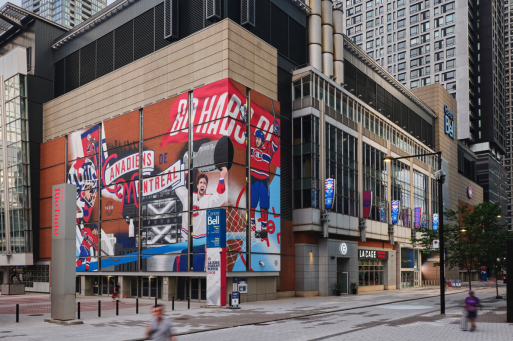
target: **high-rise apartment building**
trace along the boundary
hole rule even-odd
[[[509,40],[513,38],[513,28],[511,20],[513,17],[510,13],[513,9],[513,2],[510,0],[504,0],[504,25],[505,29],[504,33],[505,39],[504,51],[505,57],[505,100],[507,124],[506,133],[506,146],[507,152],[505,156],[504,164],[507,172],[507,191],[509,203],[508,204],[508,216],[511,216],[511,203],[513,194],[512,189],[513,172],[511,168],[513,156],[511,150],[511,134],[513,129],[512,112],[513,102],[510,97],[513,92],[511,88],[512,83],[510,79],[511,69],[510,70],[511,65],[510,56],[513,52],[513,43]],[[511,219],[509,219],[509,227],[511,230]]]
[[[477,174],[478,183],[483,186],[485,201],[500,202],[506,213],[508,199],[506,179],[501,176],[502,157],[506,152],[506,119],[504,88],[504,4],[498,0],[489,1],[471,0],[466,1],[444,0],[348,0],[344,2],[346,33],[349,37],[406,87],[413,89],[439,82],[457,101],[457,117],[454,137],[468,146],[473,153],[473,157],[460,155],[460,173]]]
[[[40,16],[53,21],[61,25],[72,28],[84,21],[107,6],[107,0],[22,0],[22,7]]]

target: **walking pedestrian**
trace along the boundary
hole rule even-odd
[[[481,303],[480,305],[480,300],[476,297],[475,297],[474,293],[471,289],[469,292],[469,296],[465,299],[465,310],[467,313],[467,318],[469,319],[471,326],[470,331],[472,332],[476,329],[475,320],[476,320],[478,307],[482,307]]]
[[[171,320],[164,317],[164,305],[158,304],[153,307],[152,312],[154,318],[150,322],[146,327],[146,339],[156,341],[176,341],[175,333],[173,329],[172,322]]]
[[[116,297],[119,301],[120,299],[120,282],[117,282],[116,286],[115,284],[114,292],[112,296],[113,301],[117,300],[116,299]]]

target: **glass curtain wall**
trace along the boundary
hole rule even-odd
[[[336,192],[335,207],[334,211],[338,213],[354,216],[358,216],[358,201],[359,197],[358,184],[358,162],[357,157],[358,139],[330,124],[326,124],[326,178],[331,177],[336,179]]]
[[[6,136],[0,139],[2,143],[2,148],[7,148],[7,160],[3,160],[4,151],[0,149],[0,177],[2,181],[1,192],[2,203],[1,207],[2,241],[5,240],[5,224],[9,223],[11,234],[11,248],[10,252],[15,253],[31,252],[31,215],[29,155],[26,88],[26,75],[17,75],[5,81],[5,115],[3,115],[1,124],[5,126]],[[3,183],[7,179],[8,195],[4,193],[5,187]],[[5,214],[6,204],[9,211],[7,223]],[[7,177],[4,176],[4,169],[7,169]],[[2,245],[2,251],[5,252],[5,245]],[[3,135],[3,126],[0,132]]]
[[[428,227],[428,221],[427,217],[429,205],[429,197],[428,176],[414,170],[413,173],[413,192],[414,206],[415,208],[420,207],[421,209],[421,227]]]
[[[293,119],[294,136],[293,162],[294,186],[294,208],[309,208],[307,207],[319,208],[319,118],[311,115]]]
[[[399,226],[407,227],[411,227],[410,218],[410,204],[410,167],[407,165],[395,159],[392,163],[392,175],[391,179],[392,183],[392,196],[391,200],[400,200],[400,209],[398,221]]]
[[[388,222],[387,175],[387,170],[386,163],[382,160],[386,155],[386,154],[363,142],[363,152],[362,150],[364,179],[363,180],[364,191],[368,190],[372,191],[373,195],[371,211],[369,219],[382,222]]]

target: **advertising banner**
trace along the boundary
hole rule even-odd
[[[330,211],[333,207],[334,198],[335,192],[335,179],[331,178],[327,178],[326,180],[325,178],[325,208]]]
[[[417,229],[421,227],[421,218],[422,220],[421,213],[421,209],[420,207],[416,207],[414,210],[414,228],[416,228]]]
[[[363,218],[369,218],[371,210],[372,202],[372,191],[364,191],[363,194]]]
[[[392,219],[392,224],[397,224],[398,220],[399,212],[399,200],[393,200],[392,203],[392,209],[391,213]]]
[[[379,211],[380,218],[380,222],[386,222],[386,215],[385,210],[384,208],[380,208]]]
[[[409,227],[409,211],[406,207],[406,209],[402,209],[402,215],[401,213],[402,219],[403,228],[404,227]]]
[[[434,232],[435,230],[435,233],[438,229],[439,221],[439,217],[438,213],[434,213],[433,215],[432,222],[432,228]]]
[[[207,305],[212,306],[226,306],[226,211],[223,209],[213,209],[207,211],[206,228],[207,250],[206,254],[207,290]]]
[[[226,207],[227,271],[280,271],[279,255],[281,250],[280,197],[280,105],[267,97],[251,90],[251,104],[246,103],[246,87],[227,78],[193,90],[192,101],[186,93],[143,107],[141,124],[141,114],[138,110],[69,134],[67,146],[67,182],[77,186],[76,201],[76,250],[75,258],[77,271],[96,271],[107,268],[111,271],[127,271],[127,267],[139,267],[136,263],[141,258],[141,268],[157,271],[206,271],[206,230],[207,210]],[[252,197],[247,197],[247,167],[251,168],[250,185]],[[87,239],[96,235],[97,243],[88,247]],[[247,254],[249,250],[257,254],[250,261]],[[252,152],[248,165],[247,156],[249,146]],[[188,253],[195,253],[192,262],[188,257]],[[143,131],[142,142],[140,136],[141,127]],[[247,224],[251,230],[246,234]]]

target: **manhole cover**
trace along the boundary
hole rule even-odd
[[[27,315],[30,316],[44,316],[44,314],[29,314],[31,315]]]

